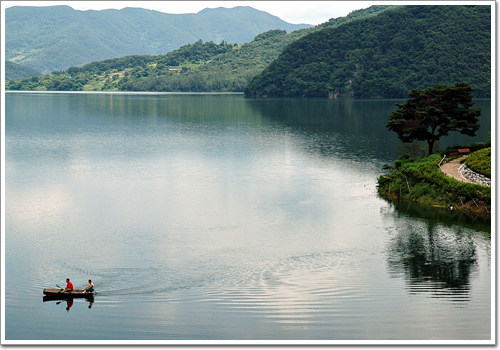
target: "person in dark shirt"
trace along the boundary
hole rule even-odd
[[[93,292],[94,290],[94,286],[91,280],[89,278],[88,282],[89,284],[88,286],[84,288],[84,292]]]

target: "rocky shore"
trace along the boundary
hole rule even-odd
[[[479,174],[473,171],[464,164],[459,168],[459,172],[467,179],[477,184],[491,187],[491,179],[481,174]]]

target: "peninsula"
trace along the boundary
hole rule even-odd
[[[473,217],[489,220],[491,216],[491,187],[489,186],[491,173],[491,146],[486,143],[479,143],[468,147],[449,149],[442,153],[436,153],[425,157],[412,159],[407,156],[401,158],[392,166],[384,168],[392,171],[388,174],[378,177],[378,192],[384,199],[413,202],[428,206],[447,208],[452,211],[457,211]]]

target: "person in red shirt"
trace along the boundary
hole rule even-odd
[[[68,277],[66,280],[66,282],[67,284],[65,289],[62,291],[65,292],[70,291],[70,292],[74,290],[73,284],[72,283]]]

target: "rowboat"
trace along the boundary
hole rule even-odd
[[[50,297],[56,299],[82,298],[91,298],[94,296],[94,292],[85,292],[84,290],[80,289],[76,289],[72,291],[63,292],[63,289],[59,289],[44,288],[43,290],[43,294],[48,297]]]

